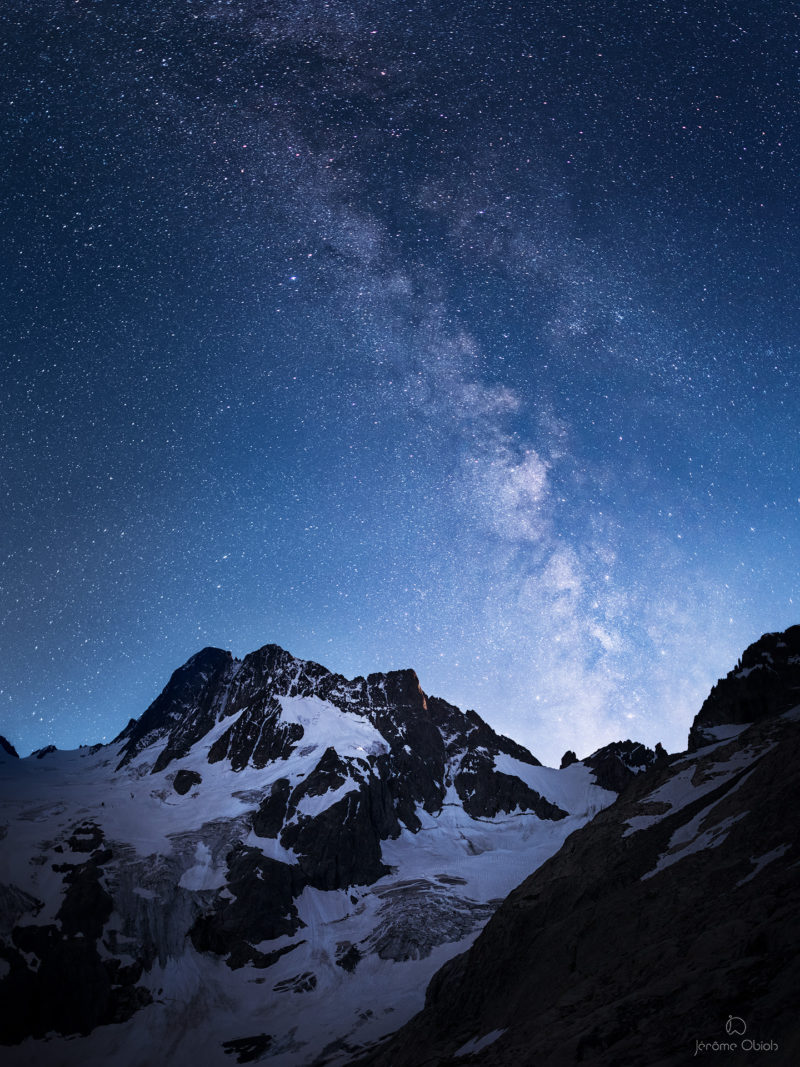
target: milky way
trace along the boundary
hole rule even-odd
[[[785,3],[374,3],[308,2],[12,3],[3,9],[3,228],[2,555],[2,729],[21,750],[109,738],[148,704],[174,668],[207,643],[244,653],[269,641],[348,675],[413,665],[426,690],[478,711],[548,761],[624,736],[681,749],[688,725],[710,685],[759,634],[797,622],[798,428],[797,12]]]

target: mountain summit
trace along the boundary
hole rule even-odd
[[[405,1022],[421,1006],[424,987],[438,966],[470,944],[502,899],[523,877],[557,851],[567,836],[617,797],[605,784],[635,776],[655,755],[630,743],[597,754],[596,770],[578,760],[562,771],[544,767],[526,748],[498,734],[477,715],[424,692],[413,669],[348,679],[269,644],[240,660],[221,648],[204,648],[176,670],[157,699],[109,745],[0,761],[0,820],[5,874],[0,889],[0,1035],[10,1064],[26,1062],[31,1041],[42,1042],[60,1065],[114,1062],[119,1067],[169,1060],[171,1066],[243,1062],[268,1054],[274,1066],[342,1062]]]
[[[118,770],[128,765],[144,750],[157,751],[150,773],[157,773],[187,756],[195,744],[215,732],[205,760],[210,764],[226,761],[235,772],[249,766],[260,770],[277,761],[285,761],[301,752],[316,766],[304,773],[330,775],[334,765],[363,782],[372,777],[384,782],[389,794],[384,798],[396,814],[391,830],[399,833],[399,823],[414,831],[421,825],[415,809],[420,805],[427,813],[440,812],[449,788],[471,816],[491,816],[500,811],[531,810],[546,818],[562,818],[566,814],[527,787],[520,777],[505,775],[494,767],[495,756],[504,756],[532,767],[541,764],[526,748],[495,732],[474,711],[463,712],[439,698],[425,696],[416,673],[409,668],[349,680],[313,662],[295,658],[277,645],[269,644],[239,660],[219,648],[204,648],[173,674],[166,688],[138,720],[131,722],[116,740],[125,743]]]
[[[738,727],[776,716],[800,704],[800,624],[780,633],[767,633],[747,648],[735,667],[713,687],[695,719],[689,734],[689,750],[694,751],[702,746],[730,736]]]

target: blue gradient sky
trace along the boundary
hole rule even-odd
[[[348,675],[413,665],[426,690],[476,710],[548,762],[626,736],[678,749],[707,690],[754,638],[798,621],[798,163],[796,113],[798,22],[793,4],[471,3],[211,3],[11,2],[3,10],[3,242],[0,730],[24,753],[49,742],[64,747],[111,737],[154,698],[173,669],[206,643],[243,653],[271,641]]]

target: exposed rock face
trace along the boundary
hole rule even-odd
[[[191,930],[192,941],[199,951],[208,951],[227,957],[230,966],[240,966],[249,960],[262,962],[262,955],[253,946],[264,940],[273,940],[281,936],[294,934],[300,924],[294,899],[303,888],[304,879],[298,868],[266,857],[257,849],[237,844],[227,857],[226,893],[217,897],[215,910],[199,918]]]
[[[0,883],[0,937],[8,937],[19,920],[29,914],[36,915],[43,908],[43,902],[14,886]]]
[[[215,763],[227,759],[235,770],[241,770],[251,762],[256,768],[262,768],[276,760],[289,758],[303,734],[303,728],[297,724],[285,724],[280,720],[281,705],[273,694],[258,694],[253,702],[245,707],[241,715],[220,737],[211,748],[208,762]]]
[[[6,738],[0,735],[0,751],[14,758],[19,758],[15,748],[8,742]]]
[[[725,1033],[731,1015],[746,1020],[747,1038],[779,1053],[774,1062],[795,1063],[800,1055],[795,996],[800,978],[800,881],[797,877],[800,837],[796,806],[800,783],[800,695],[792,696],[795,665],[788,650],[770,686],[770,717],[762,700],[707,700],[692,729],[694,738],[711,715],[749,714],[753,719],[739,733],[696,754],[650,761],[650,768],[632,777],[618,801],[568,838],[561,850],[509,895],[469,951],[451,961],[435,976],[428,989],[425,1010],[364,1062],[376,1067],[442,1067],[479,1062],[483,1067],[589,1065],[597,1067],[644,1063],[674,1067],[692,1061],[699,1043],[739,1040],[731,1063],[752,1062],[739,1035]],[[766,652],[792,647],[797,628],[785,635],[770,635],[756,645],[757,664]]]
[[[176,792],[180,795],[186,795],[193,787],[202,784],[202,777],[200,773],[192,770],[182,769],[176,773],[173,785]]]
[[[728,724],[737,725],[753,722],[778,714],[800,704],[800,624],[783,632],[765,634],[745,651],[736,667],[714,686],[696,718],[689,735],[689,750],[693,751],[720,738],[720,729]]]
[[[216,720],[220,710],[220,703],[226,695],[224,683],[233,661],[231,653],[215,648],[205,648],[175,672],[163,691],[138,720],[132,720],[116,740],[127,740],[120,766],[124,766],[136,755],[155,740],[166,736],[167,744],[156,762],[155,770],[161,770],[173,760],[186,755],[193,744],[207,733]]]
[[[258,836],[264,838],[277,838],[286,818],[291,785],[288,779],[280,778],[272,784],[270,791],[262,800],[258,809],[253,816],[252,824],[253,832]]]
[[[236,1063],[245,1063],[257,1061],[268,1051],[273,1042],[272,1036],[265,1034],[260,1034],[252,1037],[242,1038],[223,1042],[223,1047],[226,1053],[236,1056]]]
[[[381,861],[381,841],[399,834],[399,824],[392,805],[392,797],[387,783],[380,777],[369,775],[361,784],[314,817],[300,817],[286,825],[280,839],[283,846],[292,849],[298,857],[300,867],[309,885],[322,890],[342,889],[355,885],[371,884],[389,870]]]
[[[10,940],[0,944],[0,957],[8,967],[8,974],[1,984],[3,1011],[0,1015],[0,1043],[12,1044],[28,1036],[41,1037],[53,1030],[67,1034],[86,1034],[99,1025],[124,1021],[153,999],[149,991],[138,984],[143,970],[141,961],[113,959],[101,943],[102,931],[113,910],[112,899],[104,885],[104,867],[112,858],[111,850],[103,847],[103,834],[96,825],[78,826],[60,849],[66,861],[51,865],[54,872],[62,875],[64,890],[54,922],[39,925],[19,920],[37,914],[45,906],[10,886],[0,896],[5,927],[9,927]]]
[[[463,712],[440,698],[426,696],[413,669],[348,680],[314,663],[297,659],[276,645],[267,645],[239,661],[221,649],[205,648],[174,673],[165,689],[138,721],[130,723],[118,739],[126,741],[120,768],[148,746],[166,741],[151,768],[155,774],[183,755],[216,724],[231,718],[231,725],[221,732],[208,753],[209,764],[227,760],[235,771],[250,765],[260,769],[277,760],[287,760],[301,745],[305,730],[300,723],[286,720],[282,714],[283,698],[314,697],[348,713],[363,716],[378,732],[387,752],[366,754],[362,769],[337,761],[333,749],[324,753],[310,781],[291,798],[289,817],[303,796],[330,791],[336,777],[341,785],[351,773],[366,783],[366,767],[385,784],[379,789],[372,782],[358,810],[369,810],[380,824],[379,837],[395,836],[402,824],[415,831],[419,828],[418,806],[431,813],[441,810],[448,785],[453,784],[470,815],[492,817],[501,811],[530,810],[545,818],[561,818],[565,814],[515,777],[496,774],[493,757],[502,753],[534,767],[540,764],[524,747],[495,733],[474,711]],[[261,834],[277,816],[281,801],[276,795],[274,804],[266,800],[255,831]],[[310,836],[292,829],[292,840]],[[181,771],[177,773],[176,788],[186,780]],[[363,867],[374,875],[378,868],[366,862]],[[345,806],[352,821],[356,809]],[[328,841],[328,828],[320,831]]]
[[[653,765],[657,760],[656,752],[640,743],[627,740],[619,742],[613,742],[601,748],[582,762],[594,771],[596,783],[603,788],[620,793],[640,773]]]
[[[499,811],[529,810],[546,819],[562,819],[567,813],[545,799],[518,778],[497,771],[478,753],[471,752],[462,760],[460,770],[455,779],[456,789],[466,811],[475,817],[494,817]]]
[[[567,750],[562,757],[560,765],[560,769],[565,769],[579,761],[576,754],[573,750]]]

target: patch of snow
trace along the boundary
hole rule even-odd
[[[774,745],[738,749],[725,760],[700,768],[698,757],[711,753],[720,741],[674,765],[681,768],[665,783],[640,801],[640,808],[650,804],[662,806],[663,810],[631,817],[628,821],[623,837],[628,837],[634,833],[652,826],[716,789],[768,751],[772,749]],[[695,784],[695,777],[702,771],[699,780]]]
[[[699,832],[699,825],[708,814],[706,809],[686,824],[675,831],[670,840],[668,851],[660,856],[655,867],[641,877],[641,881],[647,880],[679,861],[702,850],[717,847],[725,841],[732,826],[738,821],[746,816],[750,812],[743,812],[727,818],[703,831]]]
[[[446,801],[440,812],[432,815],[419,806],[415,812],[423,825],[416,834],[404,829],[398,838],[382,842],[382,858],[384,863],[396,869],[407,879],[429,877],[432,871],[441,872],[445,877],[458,879],[464,894],[477,901],[487,901],[505,897],[510,891],[558,850],[568,835],[587,821],[586,816],[570,816],[561,820],[542,820],[530,812],[500,816],[492,820],[474,819],[467,815],[460,803]],[[374,888],[378,889],[394,879],[389,878],[378,881]],[[447,795],[456,796],[452,785]]]
[[[506,1032],[507,1028],[494,1030],[479,1038],[474,1038],[467,1042],[454,1053],[455,1058],[473,1054],[483,1050],[495,1042]]]
[[[505,754],[498,754],[494,760],[495,769],[499,772],[517,777],[532,789],[571,815],[591,817],[618,798],[615,792],[603,789],[595,784],[593,772],[581,762],[577,762],[562,770],[546,767],[529,765]]]
[[[751,725],[751,723],[738,724],[732,723],[715,725],[702,728],[704,737],[713,739],[713,742],[720,742],[737,736]]]
[[[277,838],[261,838],[251,831],[243,841],[246,846],[259,849],[265,857],[290,865],[297,865],[297,856],[293,850],[287,849],[281,844]]]
[[[332,923],[340,923],[354,912],[354,907],[346,890],[325,891],[306,887],[296,901],[299,914],[308,929],[300,931],[300,936],[313,940],[317,938],[322,928]]]
[[[281,705],[281,718],[284,722],[301,725],[304,732],[303,739],[306,744],[315,744],[325,748],[332,747],[341,755],[376,755],[390,751],[387,742],[367,718],[354,712],[343,711],[329,702],[314,696],[306,697],[294,697],[280,696],[279,700]]]
[[[135,886],[133,889],[133,894],[146,900],[151,901],[160,899],[154,891],[140,886]]]
[[[743,668],[735,673],[734,677],[739,678],[746,678],[755,671],[765,669],[766,665],[761,663],[759,663],[752,667],[748,668]]]
[[[197,841],[195,855],[195,864],[183,873],[178,883],[180,887],[194,891],[220,889],[225,885],[225,867],[214,867],[211,850],[203,841]]]
[[[297,813],[312,818],[317,816],[351,792],[358,790],[359,784],[351,778],[347,778],[339,787],[319,795],[308,795],[303,796],[297,806]]]
[[[754,879],[766,865],[786,854],[792,846],[787,844],[781,845],[759,857],[751,857],[750,862],[754,864],[756,868],[735,884],[737,888]]]

